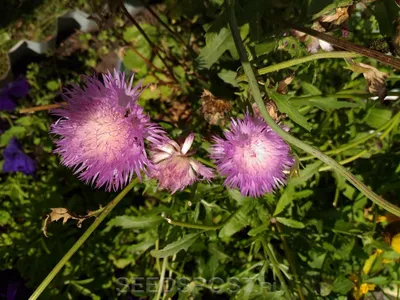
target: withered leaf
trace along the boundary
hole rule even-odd
[[[349,67],[353,72],[362,73],[367,82],[369,92],[379,97],[381,101],[386,95],[387,91],[385,81],[388,76],[388,74],[380,71],[374,67],[367,64],[361,63],[356,63],[351,60],[345,60],[349,63]]]
[[[61,219],[64,225],[69,219],[77,220],[77,227],[81,227],[83,221],[91,217],[95,217],[99,214],[94,214],[93,212],[89,212],[86,216],[73,215],[68,209],[64,208],[51,208],[51,212],[50,213],[46,215],[46,217],[43,222],[42,229],[43,233],[47,238],[47,227],[50,223],[55,222],[56,222]]]
[[[336,8],[336,10],[334,14],[326,15],[320,17],[319,20],[321,22],[327,23],[331,23],[334,25],[339,25],[345,22],[349,18],[349,14],[348,9],[349,11],[349,6],[345,7],[342,7]]]
[[[201,94],[202,113],[205,119],[209,124],[214,125],[224,125],[227,120],[225,114],[231,110],[232,106],[229,100],[224,99],[215,97],[210,91],[204,89],[202,96]]]

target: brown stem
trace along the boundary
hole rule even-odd
[[[145,7],[156,20],[167,29],[167,31],[171,33],[173,37],[174,37],[182,43],[188,50],[193,52],[193,49],[187,45],[180,35],[173,31],[156,13],[150,6],[146,4]]]
[[[361,54],[367,57],[372,58],[380,62],[393,67],[400,70],[400,59],[390,56],[384,54],[375,50],[370,49],[365,47],[354,44],[342,39],[308,28],[299,25],[291,24],[286,24],[294,29],[305,33],[327,42],[338,48],[357,53]]]
[[[156,54],[163,63],[167,69],[169,74],[175,82],[179,83],[174,74],[171,68],[167,63],[164,58],[160,55],[161,49],[151,41],[145,32],[141,27],[139,23],[132,17],[126,8],[122,1],[121,0],[121,5],[120,5],[123,12],[126,16],[138,30],[153,49],[155,49]]]
[[[66,102],[63,102],[59,103],[47,105],[37,106],[36,107],[24,108],[20,109],[19,112],[21,114],[31,113],[39,111],[55,109],[67,104]]]

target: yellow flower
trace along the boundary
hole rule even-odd
[[[393,236],[391,242],[391,246],[394,251],[398,253],[400,253],[400,234],[397,234]]]
[[[359,293],[360,295],[364,295],[368,293],[368,291],[372,291],[374,290],[376,285],[374,284],[370,284],[364,283],[360,285]]]

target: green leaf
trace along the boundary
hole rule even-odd
[[[209,31],[205,34],[206,44],[200,51],[199,56],[197,59],[200,68],[205,68],[209,69],[222,55],[225,51],[229,51],[234,60],[240,59],[234,43],[231,33],[230,29],[226,26],[221,28],[218,32],[212,31],[215,30],[213,26],[210,26]],[[248,32],[249,28],[248,24],[241,27],[241,34],[242,38],[246,36]]]
[[[308,123],[306,118],[302,115],[300,113],[289,101],[291,97],[290,95],[283,95],[278,93],[274,90],[272,89],[266,88],[266,90],[269,96],[277,105],[280,112],[285,113],[289,116],[289,118],[307,130],[310,131],[312,128]]]
[[[196,232],[198,233],[193,233],[185,235],[179,240],[169,244],[162,249],[157,251],[153,250],[149,253],[154,257],[159,258],[163,258],[177,254],[179,251],[183,250],[187,251],[188,248],[195,242],[202,232]]]
[[[294,177],[290,179],[289,178],[288,184],[295,185],[293,186],[299,185],[304,183],[311,178],[314,174],[318,172],[319,168],[324,164],[320,161],[317,161],[317,162],[307,165],[306,168],[302,169],[299,173],[299,175],[298,177]]]
[[[294,195],[293,197],[294,191],[294,186],[289,184],[282,194],[276,206],[275,210],[273,214],[275,216],[282,212],[286,206],[290,204],[294,199]]]
[[[374,277],[364,280],[365,283],[367,283],[379,285],[383,285],[388,284],[391,280],[390,278],[383,276],[376,276],[378,277]]]
[[[12,137],[16,137],[18,139],[22,138],[25,136],[26,132],[26,127],[18,126],[14,126],[12,127],[0,135],[0,147],[3,147],[7,145],[11,139]]]
[[[218,73],[218,77],[222,79],[225,82],[232,85],[232,86],[237,87],[238,87],[238,84],[235,79],[237,75],[237,74],[235,71],[223,69]]]
[[[350,279],[341,274],[341,275],[338,276],[333,283],[332,287],[332,291],[344,295],[346,294],[353,288],[354,284]]]
[[[222,238],[229,237],[239,231],[250,223],[249,220],[248,214],[250,210],[254,207],[255,203],[255,201],[249,201],[240,208],[238,212],[234,215],[234,217],[229,220],[227,224],[225,224],[219,233],[219,237]]]
[[[396,5],[395,1],[389,0],[384,0],[380,1],[376,1],[374,8],[374,13],[377,20],[379,24],[380,33],[388,37],[392,37],[395,33],[394,29],[394,25],[398,18],[400,10],[398,5]]]
[[[113,226],[121,227],[125,229],[136,229],[151,228],[155,227],[164,220],[162,218],[158,216],[145,216],[139,217],[131,216],[127,216],[123,215],[125,216],[118,216],[114,218],[108,222],[107,227],[104,231],[106,232],[110,230]]]
[[[280,223],[285,225],[289,227],[295,228],[299,228],[300,229],[305,227],[305,226],[302,222],[291,219],[289,219],[281,217],[276,217],[276,220]]]
[[[310,96],[306,96],[302,97],[291,98],[290,102],[292,105],[297,107],[306,105],[318,107],[320,109],[326,111],[344,108],[347,108],[362,107],[362,103],[357,103],[346,101],[340,101],[335,98],[330,97],[318,96],[308,97]]]
[[[261,225],[255,228],[251,229],[248,233],[249,236],[256,236],[261,233],[263,233],[268,230],[269,230],[270,226],[270,222],[268,220],[268,222]]]
[[[364,123],[365,122],[370,126],[374,128],[378,128],[380,127],[391,119],[392,115],[392,111],[387,109],[379,108],[371,108],[368,113],[364,119]]]

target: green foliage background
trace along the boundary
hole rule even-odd
[[[159,277],[164,271],[167,277],[188,279],[183,291],[173,287],[162,297],[178,299],[287,299],[277,273],[281,274],[294,298],[299,298],[297,281],[307,299],[345,299],[357,296],[357,291],[363,283],[375,284],[377,292],[399,283],[399,256],[384,240],[385,224],[376,224],[375,219],[386,214],[334,171],[326,170],[321,162],[308,157],[300,149],[291,148],[298,159],[298,169],[293,171],[286,187],[258,199],[241,196],[239,192],[222,187],[223,179],[219,178],[210,184],[202,182],[173,195],[157,189],[156,181],[147,180],[135,186],[106,221],[76,253],[45,291],[42,299],[126,299],[153,298],[158,288],[140,294],[132,289],[133,279],[139,277]],[[72,8],[80,8],[102,20],[99,31],[90,33],[76,32],[74,37],[39,62],[30,64],[26,76],[31,86],[30,95],[18,103],[19,108],[51,104],[59,100],[62,88],[73,82],[79,82],[81,74],[90,75],[109,52],[118,52],[123,61],[123,69],[136,72],[135,79],[149,85],[139,103],[175,138],[195,131],[197,156],[207,161],[212,134],[221,134],[224,126],[209,125],[201,112],[203,88],[209,90],[218,98],[228,99],[233,107],[227,117],[241,116],[252,101],[246,80],[236,80],[243,74],[222,1],[168,0],[152,8],[174,34],[146,11],[137,17],[153,47],[121,12],[101,1],[67,3],[47,0],[20,16],[24,30],[15,31],[15,19],[0,31],[0,52],[3,56],[16,40],[24,38],[42,39],[48,35],[43,17],[51,24],[60,13]],[[321,59],[263,74],[262,68],[310,54],[304,44],[291,35],[289,27],[282,20],[306,26],[321,15],[333,14],[336,7],[355,5],[360,1],[344,0],[298,0],[294,1],[252,0],[237,2],[236,9],[241,34],[254,69],[259,71],[258,81],[265,97],[275,101],[291,134],[331,155],[340,162],[361,153],[358,158],[346,165],[358,178],[390,202],[399,205],[400,137],[398,112],[400,101],[371,100],[363,74],[352,71],[344,59]],[[13,136],[22,141],[26,152],[38,162],[38,169],[33,177],[17,173],[0,175],[0,269],[18,269],[31,289],[35,289],[93,220],[85,220],[81,229],[70,219],[65,225],[59,222],[48,225],[48,239],[42,233],[42,223],[50,208],[65,207],[71,212],[82,215],[106,205],[116,195],[92,188],[78,181],[71,171],[59,165],[59,160],[53,153],[53,137],[48,132],[50,124],[57,119],[45,110],[33,114],[1,113],[13,126],[0,135],[0,147],[4,148]],[[397,31],[391,24],[398,19],[398,8],[393,0],[364,1],[368,9],[362,10],[355,6],[348,24],[350,33],[348,41],[368,47],[378,40],[387,40],[393,49]],[[390,92],[398,86],[399,76],[396,70],[366,57],[354,58],[389,74],[385,86]],[[294,72],[294,79],[284,96],[276,91],[276,85]],[[362,269],[377,249],[384,250],[367,273]],[[385,137],[378,134],[358,144],[354,142],[378,130],[383,132],[391,125]],[[72,53],[60,54],[61,50],[71,47],[74,41],[78,46]],[[237,278],[238,288],[233,291],[228,278]],[[341,30],[335,27],[331,34],[339,36]],[[223,282],[209,282],[214,277],[222,278]],[[50,16],[45,7],[54,7]],[[268,256],[269,248],[277,263]],[[350,144],[346,151],[337,150]],[[195,279],[205,277],[206,283]]]

